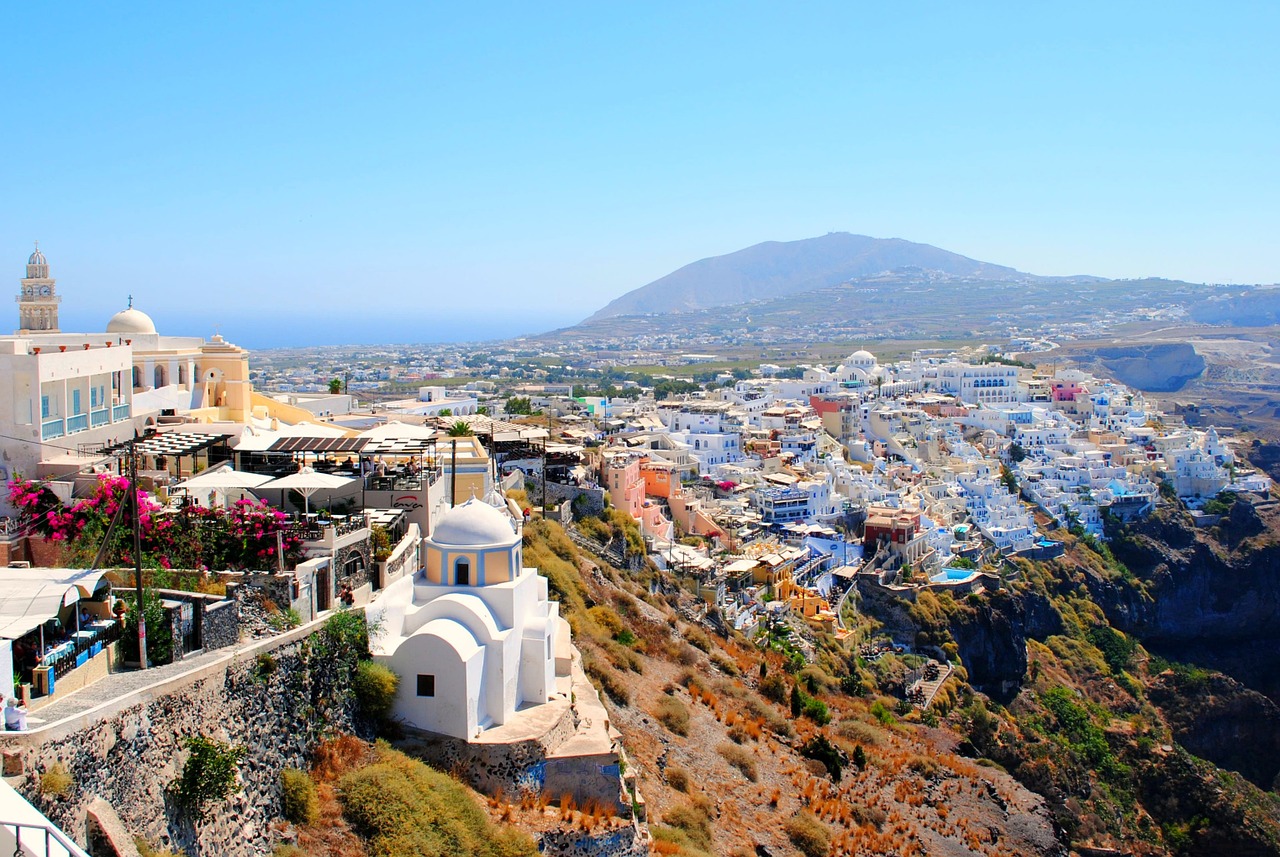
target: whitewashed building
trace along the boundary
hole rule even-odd
[[[424,569],[391,585],[369,608],[372,620],[382,622],[382,633],[370,643],[375,659],[388,665],[401,679],[392,714],[411,727],[471,741],[489,728],[506,724],[519,710],[548,702],[555,693],[555,679],[570,672],[570,631],[555,602],[548,600],[548,581],[536,569],[523,567],[519,516],[474,498],[444,513],[423,543]]]

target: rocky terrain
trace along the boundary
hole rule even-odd
[[[854,647],[797,626],[771,633],[764,648],[723,630],[675,578],[652,570],[624,574],[579,551],[547,524],[529,530],[533,552],[559,559],[559,582],[581,645],[636,764],[659,854],[1104,853],[1108,848],[1131,854],[1280,854],[1280,800],[1272,789],[1277,767],[1274,702],[1229,676],[1150,655],[1142,634],[1171,632],[1198,596],[1196,578],[1123,562],[1104,545],[1058,530],[1068,554],[1044,564],[1018,560],[1004,569],[1006,585],[998,594],[961,599],[922,592],[915,600],[862,597],[859,635],[886,635],[953,659],[957,668],[928,712],[901,699],[912,654],[863,658]],[[1200,573],[1265,575],[1271,563],[1262,552],[1277,529],[1265,508],[1236,512],[1214,533],[1195,531],[1182,511],[1169,508],[1143,527],[1172,527],[1169,550],[1217,550],[1220,564]],[[1274,617],[1274,590],[1262,588],[1234,601],[1208,602],[1194,633],[1249,636],[1238,628],[1256,614]],[[1117,543],[1132,552],[1145,536],[1119,532]],[[1186,572],[1205,564],[1188,554]]]

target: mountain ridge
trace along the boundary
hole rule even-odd
[[[834,231],[823,236],[787,242],[766,241],[727,254],[704,258],[618,297],[585,321],[594,321],[624,315],[661,314],[713,308],[787,296],[831,286],[860,277],[909,268],[917,268],[957,276],[1027,280],[1043,279],[1009,267],[981,261],[936,247],[899,238],[885,239]]]

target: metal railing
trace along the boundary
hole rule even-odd
[[[96,427],[108,424],[110,421],[110,410],[107,408],[98,409],[92,410],[90,414],[91,420],[91,426]]]
[[[69,434],[87,430],[89,427],[89,418],[88,414],[77,414],[67,418],[66,423],[66,432]]]
[[[54,419],[46,420],[42,422],[42,440],[49,440],[58,438],[64,436],[64,420],[59,417]]]
[[[89,857],[89,855],[61,831],[50,824],[34,824],[22,822],[0,821],[0,826],[13,835],[16,845],[16,854],[23,855],[28,853],[39,854],[43,857]],[[39,850],[43,840],[43,853]]]
[[[121,405],[117,405],[112,408],[112,422],[128,419],[130,416],[131,406],[128,404],[123,404]]]

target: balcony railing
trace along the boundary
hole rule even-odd
[[[58,418],[42,421],[42,439],[45,441],[62,437],[65,433],[64,419]]]
[[[290,528],[291,533],[306,542],[317,542],[326,540],[330,530],[334,538],[354,533],[368,526],[367,519],[364,514],[358,514],[348,517],[323,520],[319,519],[303,520],[295,522]]]
[[[70,434],[88,430],[89,426],[89,414],[77,414],[67,418],[66,423],[66,432]]]
[[[39,854],[43,857],[89,857],[86,853],[60,830],[50,823],[36,824],[28,822],[0,821],[0,825],[14,837],[18,854]]]
[[[117,405],[112,408],[112,421],[114,422],[128,419],[130,416],[130,405],[126,403],[126,404]]]
[[[92,427],[98,427],[110,423],[110,411],[107,407],[102,409],[94,410],[90,413]]]

